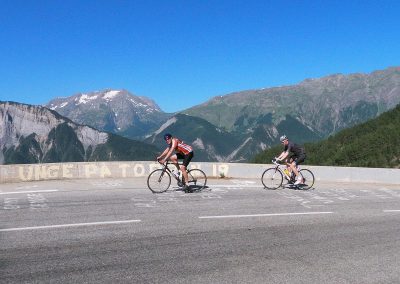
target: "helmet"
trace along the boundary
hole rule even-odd
[[[286,135],[282,135],[280,138],[280,142],[284,142],[283,141],[288,139]]]
[[[166,133],[165,135],[164,133],[164,140],[166,140],[172,138],[172,135],[170,133]]]

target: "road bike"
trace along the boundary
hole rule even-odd
[[[178,187],[183,187],[183,178],[182,173],[178,173],[170,169],[167,165],[172,165],[175,167],[171,162],[167,161],[162,165],[162,168],[152,171],[149,175],[147,179],[147,184],[149,189],[154,193],[161,193],[167,191],[171,184],[171,176],[176,180]],[[190,191],[198,191],[204,189],[206,186],[207,180],[207,176],[202,170],[198,169],[189,169],[187,171],[189,180],[187,184]]]
[[[314,184],[315,180],[314,175],[309,169],[302,169],[298,168],[300,174],[302,178],[302,183],[294,186],[295,180],[295,174],[288,169],[285,165],[278,163],[275,159],[271,161],[276,167],[269,168],[264,171],[261,178],[262,183],[264,186],[264,188],[271,189],[277,189],[283,185],[284,179],[287,180],[287,184],[289,184],[295,188],[307,190],[311,188]]]

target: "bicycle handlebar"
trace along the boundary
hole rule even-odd
[[[279,163],[279,161],[275,159],[272,159],[272,163],[278,166],[281,165],[283,164],[281,163]]]

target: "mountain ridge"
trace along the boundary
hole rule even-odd
[[[306,122],[308,126],[314,129],[323,136],[327,136],[341,129],[345,128],[344,117],[350,110],[362,107],[369,107],[371,112],[376,115],[396,106],[400,101],[400,67],[391,67],[384,70],[379,70],[368,74],[354,73],[349,75],[337,74],[315,79],[306,79],[295,85],[241,91],[215,97],[201,104],[188,109],[182,112],[195,116],[201,117],[220,127],[224,127],[228,130],[235,130],[235,121],[240,118],[239,114],[246,114],[250,117],[271,113],[276,121],[288,114],[298,117],[300,121]],[[322,120],[318,118],[322,110],[331,116]],[[355,118],[355,123],[365,121],[365,117]],[[365,115],[370,118],[372,114],[366,113]],[[221,120],[221,116],[228,118]]]
[[[400,103],[395,108],[383,113],[376,118],[367,121],[363,123],[350,128],[344,129],[324,140],[317,142],[304,144],[307,155],[305,165],[335,166],[362,167],[391,168],[400,168],[400,150],[398,146],[400,142]],[[253,158],[250,162],[257,163],[269,163],[273,157],[282,151],[282,145],[277,145],[269,149],[260,153]],[[296,143],[296,139],[288,138]]]
[[[109,89],[87,93],[80,93],[62,100],[54,99],[47,105],[79,123],[90,125],[100,130],[162,146],[159,142],[149,139],[149,137],[160,139],[160,134],[164,131],[169,131],[183,139],[187,137],[194,145],[196,151],[201,154],[197,156],[205,161],[244,161],[277,143],[282,132],[302,143],[321,140],[346,128],[365,122],[394,107],[400,100],[400,67],[391,67],[384,70],[378,70],[370,73],[336,74],[314,79],[308,78],[295,85],[241,91],[215,97],[205,102],[178,113],[164,113],[152,99],[135,96],[125,90],[115,90]],[[215,137],[228,141],[223,148]],[[183,113],[189,117],[177,116]],[[197,129],[197,122],[201,127]],[[210,132],[204,134],[205,129]],[[202,134],[198,135],[199,129]]]
[[[130,138],[141,139],[150,132],[156,128],[165,119],[171,115],[162,111],[158,105],[152,99],[142,96],[136,96],[124,89],[120,90],[105,89],[105,90],[86,93],[79,93],[69,97],[57,98],[49,101],[45,106],[60,113],[62,115],[78,123],[90,125],[99,130],[113,133]]]
[[[55,162],[76,161],[121,160],[126,160],[138,158],[151,161],[158,151],[156,147],[137,141],[130,140],[111,133],[102,132],[86,125],[77,124],[69,119],[62,116],[58,113],[45,107],[18,103],[9,101],[5,102],[0,101],[0,164]],[[116,148],[115,145],[123,145],[124,147]]]

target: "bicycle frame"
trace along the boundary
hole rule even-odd
[[[150,173],[147,180],[147,184],[150,190],[154,193],[159,193],[167,191],[171,183],[171,175],[176,180],[179,187],[183,187],[183,174],[180,176],[177,175],[167,166],[174,163],[167,161],[163,165],[161,162],[162,168],[156,169]],[[188,175],[188,181],[186,181],[186,185],[192,190],[196,190],[198,191],[206,188],[207,178],[206,174],[202,170],[198,169],[187,169],[186,171]]]
[[[181,180],[182,175],[181,177],[175,175],[173,172],[173,171],[167,166],[171,164],[175,166],[173,163],[168,160],[163,164],[162,163],[158,162],[162,165],[163,165],[163,170],[164,172],[168,172],[178,183],[178,184],[182,184],[182,178]],[[182,164],[177,163],[180,165]]]
[[[269,168],[265,169],[261,177],[261,180],[265,188],[272,189],[276,189],[282,186],[284,178],[287,180],[289,184],[293,184],[296,188],[306,189],[310,189],[314,185],[315,179],[313,173],[308,169],[301,169],[297,165],[297,169],[302,179],[300,184],[295,185],[296,181],[296,177],[293,171],[287,171],[282,167],[287,167],[287,165],[279,163],[273,159],[272,163],[276,166]]]
[[[284,177],[289,180],[291,180],[293,176],[293,172],[290,170],[288,170],[288,174],[284,169],[281,168],[286,167],[286,169],[288,169],[290,168],[286,166],[288,165],[277,163],[279,162],[273,161],[273,164],[277,166],[276,167],[275,169],[281,172]],[[300,170],[299,167],[298,170]]]

